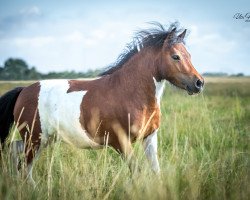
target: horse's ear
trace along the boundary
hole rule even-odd
[[[185,29],[178,37],[178,41],[182,42],[184,40],[186,33],[187,29]]]
[[[172,34],[176,31],[176,27],[172,29],[170,33],[172,33]]]
[[[167,36],[164,42],[164,47],[169,47],[169,44],[171,44],[171,42],[173,39],[175,35],[176,29],[176,27],[172,29]]]

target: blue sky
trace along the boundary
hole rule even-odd
[[[241,72],[250,75],[250,64],[249,60],[250,54],[250,21],[245,23],[245,19],[236,19],[232,17],[237,13],[241,13],[244,15],[250,11],[250,1],[241,0],[239,1],[172,1],[137,1],[68,1],[64,0],[58,1],[15,0],[0,0],[0,65],[2,65],[7,58],[11,57],[22,58],[27,61],[30,66],[34,66],[41,72],[69,70],[83,71],[105,67],[116,60],[116,59],[128,42],[132,40],[133,33],[140,28],[146,28],[151,27],[145,22],[157,21],[163,24],[169,24],[170,22],[179,21],[181,27],[188,29],[187,47],[192,56],[192,61],[194,65],[199,72],[218,72],[237,73]]]

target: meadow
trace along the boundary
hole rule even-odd
[[[57,143],[43,151],[33,170],[33,177],[37,184],[36,188],[26,182],[24,177],[15,173],[11,164],[9,150],[5,149],[0,162],[0,199],[66,199],[157,199],[250,199],[250,119],[250,78],[207,78],[204,92],[199,95],[189,96],[183,91],[167,85],[161,104],[162,121],[158,137],[158,147],[161,172],[158,177],[151,172],[148,165],[139,142],[134,145],[135,153],[139,159],[139,164],[142,168],[141,172],[132,177],[127,165],[116,152],[109,148],[98,150],[82,150],[63,143]],[[0,82],[0,96],[6,91],[16,86],[28,85],[32,82]]]

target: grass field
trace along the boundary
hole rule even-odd
[[[156,176],[150,171],[142,150],[140,144],[135,144],[136,154],[139,158],[139,162],[143,169],[136,177],[131,177],[128,167],[112,149],[92,150],[83,150],[61,143],[56,144],[44,151],[34,167],[33,176],[38,185],[35,189],[21,177],[12,172],[7,149],[3,155],[0,166],[1,170],[0,177],[0,199],[102,199],[214,199],[250,199],[250,147],[250,78],[207,78],[204,92],[196,96],[188,96],[185,91],[178,90],[171,86],[167,86],[161,105],[162,111],[162,121],[158,136],[159,148],[158,146],[160,164],[162,170],[160,176]],[[13,87],[30,84],[25,82],[0,82],[0,95]]]

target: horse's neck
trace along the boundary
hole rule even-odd
[[[152,60],[158,55],[151,55],[149,58],[148,53],[147,51],[146,53],[145,53],[141,55],[136,55],[128,61],[123,68],[119,70],[115,73],[113,75],[115,79],[117,79],[116,83],[124,85],[123,86],[127,89],[125,90],[137,91],[143,99],[143,97],[148,98],[152,98],[152,99],[156,98],[157,100],[158,105],[160,105],[160,100],[164,90],[165,86],[165,81],[156,81],[160,79],[156,76],[158,76],[157,65],[157,60]],[[134,89],[136,86],[138,89]]]
[[[154,77],[158,80],[157,68],[159,57],[159,52],[155,51],[157,50],[149,49],[144,49],[140,51],[140,52],[136,54],[126,62],[119,72],[121,74],[128,75],[137,79],[151,79]]]

